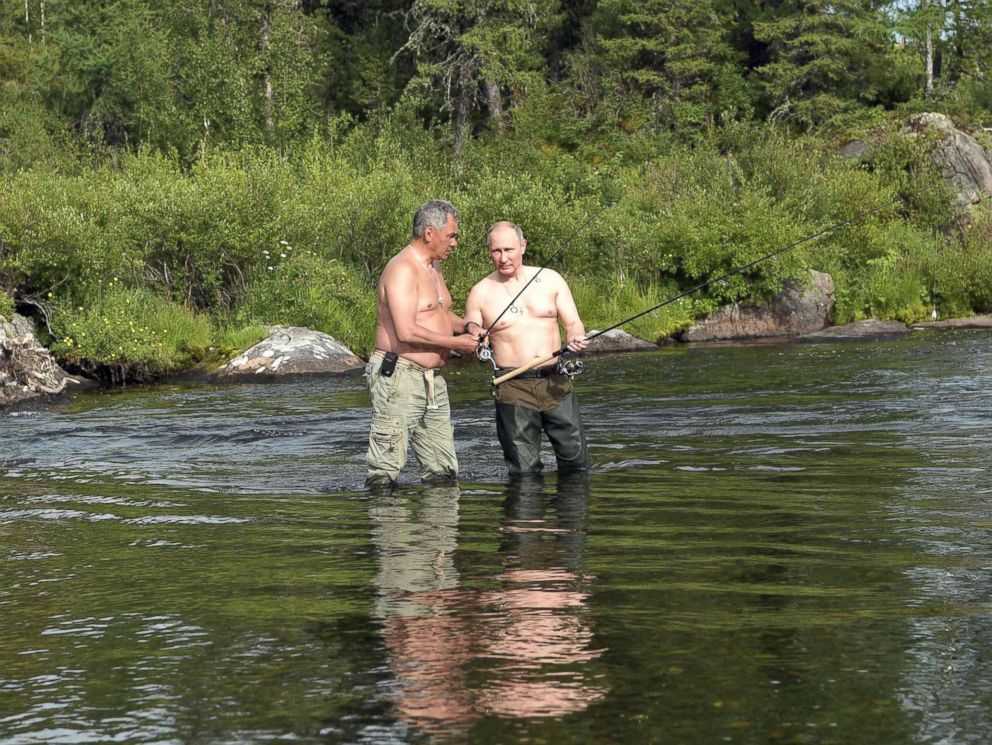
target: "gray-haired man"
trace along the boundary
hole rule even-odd
[[[450,310],[451,300],[440,266],[458,244],[458,212],[450,202],[429,199],[414,214],[412,240],[388,262],[380,278],[377,299],[376,348],[365,369],[372,407],[372,420],[367,457],[367,486],[393,484],[406,462],[411,444],[424,480],[455,479],[458,470],[446,384],[440,373],[452,349],[468,356],[476,350],[477,338],[463,332],[464,320]]]

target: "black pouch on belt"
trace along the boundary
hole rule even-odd
[[[383,356],[383,360],[379,370],[379,374],[385,377],[391,377],[395,370],[398,358],[398,354],[391,352],[385,352]]]

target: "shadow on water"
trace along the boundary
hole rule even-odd
[[[419,486],[411,470],[391,495],[360,493],[369,412],[360,379],[346,378],[278,386],[172,387],[73,396],[66,404],[0,415],[0,742],[393,742],[928,743],[981,742],[991,730],[992,470],[992,339],[963,332],[873,344],[685,349],[591,360],[578,384],[594,468],[587,480],[545,478],[505,483],[483,371],[458,363],[448,373],[463,480],[457,490]]]

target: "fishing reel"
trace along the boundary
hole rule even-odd
[[[572,378],[580,374],[584,371],[584,365],[582,360],[572,357],[566,358],[560,355],[556,367],[556,371],[560,374]]]
[[[493,353],[490,347],[480,343],[476,349],[475,355],[478,361],[484,363],[488,362],[492,363],[494,370],[496,369],[496,365],[493,359]]]

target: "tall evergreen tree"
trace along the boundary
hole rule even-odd
[[[883,12],[886,3],[875,0],[786,0],[767,11],[765,19],[754,22],[754,37],[768,47],[769,62],[757,68],[758,83],[764,94],[770,116],[775,119],[795,121],[807,126],[817,125],[849,112],[858,106],[869,106],[876,102],[883,81],[886,58],[892,47],[892,35]]]
[[[497,127],[501,126],[505,106],[516,98],[534,77],[543,78],[543,61],[537,53],[538,43],[536,32],[540,19],[554,12],[558,6],[556,0],[414,0],[408,16],[411,30],[408,38],[400,51],[413,54],[417,70],[407,89],[414,98],[428,104],[440,93],[438,104],[453,115],[455,152],[461,153],[473,112],[480,112]]]
[[[645,108],[654,125],[675,128],[706,123],[723,108],[741,104],[742,79],[739,64],[742,56],[732,48],[728,33],[731,25],[729,7],[717,0],[601,0],[591,23],[597,31],[596,56],[599,62],[600,81],[616,108],[630,114]]]

